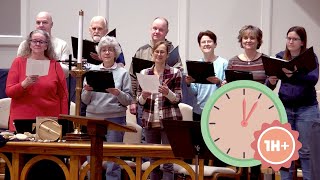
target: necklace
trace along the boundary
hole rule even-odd
[[[254,56],[251,58],[248,57],[246,53],[244,53],[244,55],[249,66],[250,64],[250,62],[254,60],[258,53],[257,51],[256,51]]]

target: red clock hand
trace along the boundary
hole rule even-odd
[[[258,104],[258,101],[256,101],[252,107],[246,119],[242,121],[241,120],[241,124],[244,128],[245,127],[248,125],[248,121],[250,117],[256,108]]]
[[[245,121],[246,117],[246,100],[244,97],[242,105],[243,109],[243,117],[242,121]]]

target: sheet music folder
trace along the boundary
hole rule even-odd
[[[265,56],[262,56],[262,59],[265,70],[266,75],[271,76],[276,76],[280,79],[286,78],[286,76],[282,69],[283,68],[285,68],[289,70],[294,71],[294,66],[296,66],[299,72],[308,73],[317,68],[317,63],[315,57],[314,50],[313,52],[313,47],[311,47],[308,49],[303,53],[289,61],[287,61],[282,59]]]
[[[167,64],[172,67],[178,62],[180,58],[179,51],[179,46],[176,46],[173,50],[169,52],[169,56],[167,60]]]
[[[110,71],[99,71],[91,70],[87,72],[86,72],[85,76],[86,78],[87,84],[91,86],[92,87],[94,91],[99,92],[107,93],[105,89],[110,88],[114,88],[115,86],[113,77],[113,73]]]
[[[211,76],[215,76],[214,67],[212,62],[194,61],[186,61],[187,71],[188,71],[188,75],[195,79],[195,83],[207,84],[211,84],[212,83],[206,80],[206,79]]]
[[[147,60],[134,57],[132,57],[132,62],[133,70],[134,74],[142,72],[141,71],[141,70],[152,67],[154,63],[155,62]]]
[[[233,70],[227,69],[226,71],[225,69],[226,81],[229,82],[230,82],[238,80],[253,80],[253,76],[252,72],[247,71]]]
[[[97,53],[95,48],[99,44],[89,40],[83,40],[83,50],[82,55],[83,59],[87,59],[87,61],[88,63],[97,65],[103,63],[100,61],[96,60],[92,58],[91,59],[90,52]],[[72,47],[73,53],[73,57],[77,59],[78,51],[78,38],[76,37],[71,36]],[[106,35],[116,37],[116,29],[115,29],[111,31]]]
[[[177,157],[182,157],[186,159],[191,159],[195,157],[198,153],[199,158],[202,159],[216,159],[216,158],[207,147],[204,141],[202,136],[200,122],[194,121],[183,121],[167,120],[163,120],[162,123],[167,136],[173,151],[174,155]],[[199,147],[199,151],[197,153],[197,149],[195,146]]]

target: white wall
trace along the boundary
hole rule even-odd
[[[211,0],[164,0],[160,1],[152,0],[77,0],[30,0],[26,1],[22,0],[21,19],[21,36],[11,37],[0,35],[0,68],[9,68],[14,57],[19,43],[34,27],[34,19],[37,13],[41,11],[50,11],[53,15],[54,26],[52,34],[67,41],[70,45],[70,36],[77,36],[78,30],[78,13],[81,8],[84,12],[84,38],[89,39],[88,27],[90,19],[95,15],[102,15],[109,19],[109,30],[117,28],[117,38],[123,48],[128,68],[132,57],[138,47],[148,42],[150,38],[149,32],[150,26],[154,18],[158,16],[165,16],[169,21],[169,32],[167,38],[176,45],[179,45],[180,53],[183,60],[190,59],[198,59],[201,55],[196,39],[199,32],[208,29],[216,33],[218,40],[217,54],[228,59],[242,51],[237,40],[238,31],[243,25],[250,24],[255,25],[261,28],[264,34],[261,52],[269,55],[273,55],[285,47],[285,38],[287,30],[294,25],[300,25],[306,28],[308,35],[308,46],[314,46],[316,52],[320,57],[320,11],[317,10],[320,5],[320,1],[316,0],[300,1],[302,0],[283,0],[279,1],[275,0],[231,0],[227,1]],[[2,26],[7,22],[10,22],[10,17],[0,17],[0,22]],[[0,11],[4,10],[6,6],[2,6],[0,2]]]

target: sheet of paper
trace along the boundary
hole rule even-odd
[[[159,79],[157,75],[145,75],[138,73],[137,74],[136,73],[137,77],[137,78],[140,85],[143,91],[147,91],[153,93],[158,93],[158,91],[160,84]]]
[[[27,59],[26,70],[26,76],[35,75],[43,76],[48,75],[49,68],[50,64],[50,60],[41,60]]]

